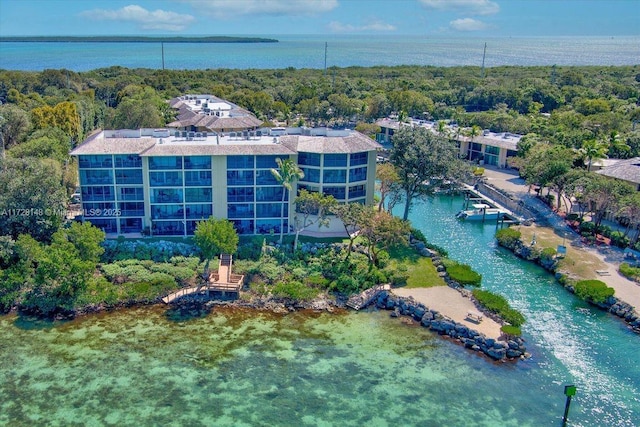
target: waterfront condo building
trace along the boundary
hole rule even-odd
[[[293,199],[300,188],[332,195],[341,203],[373,203],[375,184],[376,154],[379,144],[356,131],[319,128],[256,128],[256,121],[249,116],[219,117],[228,114],[208,100],[205,114],[202,98],[188,99],[202,108],[198,115],[186,113],[182,120],[172,123],[173,129],[104,130],[91,136],[71,152],[78,162],[83,219],[102,229],[109,235],[187,236],[193,234],[197,222],[212,216],[231,220],[239,234],[248,235],[278,233],[283,224],[285,233],[290,232],[294,214]],[[304,178],[295,184],[290,198],[271,172],[277,158],[294,160],[304,172]],[[341,222],[333,217],[329,227],[309,231],[321,234],[345,232]],[[206,118],[212,111],[220,113],[215,120]],[[281,213],[283,195],[285,199],[284,216]],[[220,118],[229,118],[224,125]],[[214,127],[215,122],[225,127]]]

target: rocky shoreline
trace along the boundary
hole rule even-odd
[[[485,354],[494,360],[512,360],[524,358],[528,356],[523,338],[513,337],[503,341],[490,338],[464,325],[447,318],[437,311],[431,310],[422,304],[416,302],[411,298],[398,297],[387,291],[381,291],[375,301],[375,306],[380,309],[390,310],[392,317],[407,316],[419,322],[422,326],[458,341],[466,348]]]
[[[502,246],[511,251],[518,257],[524,260],[535,263],[551,273],[555,275],[556,281],[564,287],[570,293],[574,294],[575,290],[568,278],[565,274],[557,270],[558,265],[557,260],[544,258],[530,246],[526,244],[521,240],[517,240],[513,245],[507,245],[497,242]],[[611,296],[602,303],[598,303],[591,301],[587,302],[616,316],[624,320],[633,332],[640,334],[640,317],[633,306],[613,296]]]

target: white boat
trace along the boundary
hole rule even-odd
[[[472,221],[481,221],[495,219],[501,219],[504,215],[506,213],[498,208],[493,208],[486,204],[472,204],[473,209],[469,210],[462,210],[456,214],[456,218],[461,219]]]

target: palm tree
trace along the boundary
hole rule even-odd
[[[590,171],[591,166],[594,160],[597,160],[607,158],[606,154],[608,149],[607,145],[595,139],[591,139],[583,142],[582,146],[579,151],[581,154],[583,159],[587,160],[587,170]]]
[[[276,158],[276,162],[278,166],[278,169],[272,168],[271,172],[279,184],[283,185],[285,191],[282,192],[281,208],[281,222],[279,242],[281,245],[283,240],[284,222],[285,196],[290,193],[293,187],[293,183],[298,180],[304,178],[304,173],[294,161],[289,158],[283,160],[279,158]]]

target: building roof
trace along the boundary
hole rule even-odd
[[[177,119],[173,122],[166,125],[171,128],[186,128],[192,126],[207,129],[211,131],[217,131],[237,129],[255,129],[263,123],[250,112],[230,102],[211,95],[186,95],[169,100],[169,105],[173,108],[178,110]]]
[[[522,137],[521,135],[505,132],[496,133],[488,130],[483,130],[479,135],[473,138],[473,142],[496,147],[512,150],[517,150],[517,144]],[[417,126],[425,128],[435,133],[437,132],[437,122],[424,120],[411,119],[410,123],[404,123],[403,126]],[[400,124],[397,119],[387,118],[376,120],[376,124],[381,127],[396,130],[400,129]],[[458,129],[457,125],[453,126],[448,123],[446,127],[449,131],[449,135],[453,135],[457,133]],[[471,142],[471,137],[460,135],[457,139],[461,141]]]
[[[300,135],[286,135],[281,137],[281,143],[296,152],[325,153],[353,153],[367,151],[373,151],[382,147],[381,145],[368,137],[358,132],[352,132],[344,136],[322,136]]]
[[[380,145],[359,132],[347,130],[335,131],[324,129],[290,128],[288,135],[277,136],[269,135],[267,129],[263,132],[233,132],[222,134],[216,134],[189,132],[187,137],[175,136],[175,133],[166,129],[150,129],[111,131],[104,131],[92,136],[72,151],[70,155],[127,154],[137,154],[143,156],[224,155],[293,155],[300,151],[316,153],[351,153],[376,150]]]
[[[150,137],[140,137],[136,138],[128,137],[117,137],[105,138],[104,132],[98,132],[86,140],[80,145],[71,151],[71,155],[130,154],[139,154],[156,144],[156,138]]]
[[[622,180],[639,185],[640,185],[640,157],[636,157],[631,159],[621,160],[613,164],[604,167],[596,173],[598,173],[610,177]]]

